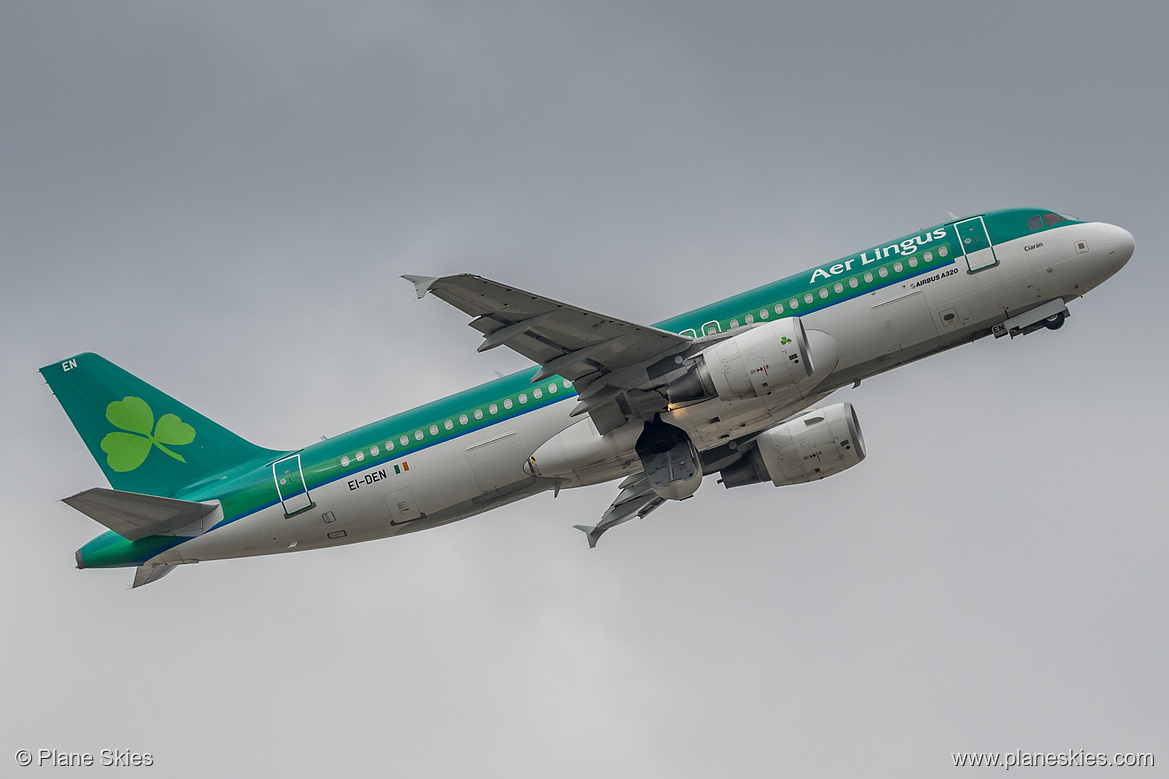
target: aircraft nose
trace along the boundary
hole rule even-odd
[[[1119,271],[1128,261],[1134,252],[1135,244],[1132,234],[1123,228],[1107,223],[1104,227],[1105,238],[1109,251],[1109,259],[1115,271]]]

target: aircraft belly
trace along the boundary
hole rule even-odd
[[[281,523],[285,521],[282,508],[277,505],[269,507],[243,518],[220,525],[161,554],[156,561],[170,563],[186,563],[272,553],[278,550],[283,530]]]
[[[731,401],[711,400],[676,410],[672,416],[672,422],[687,432],[701,451],[723,445],[729,440],[743,436],[778,423],[768,398],[756,398]],[[802,397],[798,396],[794,400],[799,403],[804,402]]]

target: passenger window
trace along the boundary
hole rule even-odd
[[[1063,217],[1054,213],[1048,213],[1043,216],[1044,225],[1050,226],[1067,220]]]
[[[1028,218],[1027,225],[1029,230],[1034,230],[1039,228],[1042,224],[1042,217],[1038,215]]]

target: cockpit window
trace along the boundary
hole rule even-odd
[[[1047,213],[1043,215],[1044,225],[1049,226],[1057,224],[1068,220],[1064,217],[1055,213]]]
[[[1042,225],[1042,216],[1036,215],[1029,218],[1027,222],[1028,229],[1033,230],[1040,228]]]

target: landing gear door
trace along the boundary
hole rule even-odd
[[[967,262],[969,272],[974,272],[997,265],[998,261],[988,235],[983,218],[980,216],[958,222],[954,226]]]

